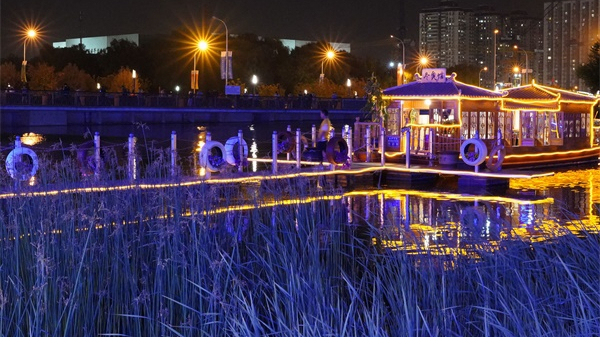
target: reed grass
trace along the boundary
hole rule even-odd
[[[597,233],[586,236],[563,235],[551,241],[528,243],[517,240],[505,241],[497,252],[480,250],[477,260],[461,256],[440,255],[425,250],[418,255],[373,244],[372,238],[386,237],[379,227],[367,219],[350,223],[344,198],[304,203],[300,200],[333,192],[332,187],[318,188],[310,178],[262,185],[177,185],[147,190],[137,189],[35,196],[24,185],[16,196],[0,200],[0,336],[88,336],[111,335],[148,336],[600,336],[600,241]],[[65,183],[77,176],[80,184],[114,184],[113,180],[124,176],[121,168],[86,182],[67,158],[44,164],[37,188],[61,187],[75,183]],[[146,178],[177,180],[168,176],[168,160],[148,166]],[[298,203],[267,208],[260,204],[266,200],[281,200],[299,196]],[[255,205],[251,209],[212,213],[216,208],[242,203]],[[106,152],[108,160],[119,156]]]

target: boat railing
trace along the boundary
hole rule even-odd
[[[410,125],[409,149],[412,155],[417,155],[429,158],[436,158],[440,153],[447,152],[458,152],[461,146],[460,131],[460,125],[450,125],[446,126],[436,125]],[[373,152],[379,152],[380,135],[381,127],[379,123],[369,122],[355,122],[354,127],[353,143],[355,150],[366,151],[368,143]],[[398,135],[398,133],[393,133],[387,136],[387,141],[385,147],[386,153],[393,152],[406,152],[406,139],[404,135]]]

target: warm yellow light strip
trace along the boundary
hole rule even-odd
[[[595,146],[597,147],[592,147],[584,149],[576,150],[562,151],[550,152],[530,154],[518,154],[506,155],[505,159],[514,158],[533,158],[545,156],[550,156],[565,155],[574,154],[589,153],[594,151],[598,152],[599,157],[600,155],[600,146]]]
[[[453,193],[430,192],[413,190],[393,189],[394,190],[387,189],[385,190],[361,191],[355,191],[344,194],[344,196],[362,196],[384,194],[386,198],[402,198],[407,195],[433,199],[438,200],[447,200],[468,201],[473,202],[477,201],[488,202],[499,202],[512,203],[520,205],[545,204],[554,204],[554,199],[550,197],[534,200],[530,200],[520,199],[498,196],[468,195]]]
[[[43,196],[53,196],[62,194],[85,193],[94,193],[112,191],[119,191],[139,189],[143,190],[148,189],[166,188],[180,186],[191,186],[205,184],[247,183],[273,180],[308,177],[361,174],[385,170],[390,171],[408,173],[417,173],[440,174],[464,176],[487,178],[530,178],[550,176],[555,173],[550,172],[531,174],[523,174],[499,172],[479,172],[459,170],[449,170],[433,168],[408,168],[397,165],[384,165],[374,164],[373,166],[361,169],[344,169],[324,171],[299,172],[284,174],[264,174],[249,176],[244,176],[233,178],[225,178],[195,179],[190,181],[174,183],[154,184],[130,184],[118,186],[77,188],[21,193],[8,193],[0,194],[0,199],[13,198],[17,196],[28,196],[32,197]]]
[[[443,128],[459,128],[462,126],[459,124],[416,124],[410,123],[405,125],[408,127],[423,127],[438,128],[436,127]]]

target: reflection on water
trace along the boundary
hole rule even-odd
[[[597,192],[600,182],[600,168],[557,173],[555,177],[546,177],[533,180],[519,179],[511,181],[510,188],[501,196],[490,196],[402,189],[353,191],[339,195],[329,195],[300,199],[286,199],[260,202],[256,204],[233,204],[215,211],[227,214],[227,219],[232,223],[236,216],[247,217],[243,211],[258,208],[270,208],[273,214],[279,212],[299,218],[297,208],[292,210],[294,205],[306,208],[329,209],[329,214],[344,212],[347,223],[341,227],[351,231],[359,230],[374,247],[383,250],[402,250],[412,254],[421,254],[447,256],[447,264],[460,257],[478,260],[479,253],[496,251],[512,242],[527,243],[549,241],[570,234],[581,236],[591,233],[600,233],[600,202]],[[320,230],[320,238],[326,238],[328,231],[326,227]]]
[[[478,196],[405,190],[392,190],[349,193],[345,196],[349,210],[349,219],[354,223],[366,225],[378,230],[372,239],[373,243],[384,248],[418,253],[477,256],[479,250],[496,251],[507,241],[535,242],[548,240],[568,234],[598,233],[600,225],[599,220],[600,201],[597,190],[600,185],[600,169],[589,169],[557,173],[555,177],[548,177],[531,180],[520,179],[511,181],[510,189],[502,196]]]

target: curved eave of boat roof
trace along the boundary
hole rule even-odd
[[[423,82],[419,80],[402,85],[388,88],[383,90],[383,98],[388,99],[396,100],[436,99],[498,99],[506,95],[505,92],[497,92],[466,84],[455,80],[451,77],[447,77],[446,82]]]
[[[506,89],[507,94],[506,99],[519,100],[534,100],[538,102],[553,102],[551,101],[567,103],[589,104],[594,105],[600,100],[600,98],[592,95],[588,95],[557,88],[545,86],[533,83],[528,85]]]

